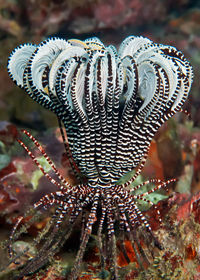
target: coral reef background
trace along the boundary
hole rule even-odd
[[[44,126],[52,126],[53,116],[38,107],[22,94],[13,84],[8,77],[6,69],[7,59],[9,54],[16,46],[25,42],[34,42],[38,43],[49,36],[60,36],[67,39],[72,38],[83,39],[89,37],[96,36],[108,44],[113,44],[118,45],[123,39],[129,35],[142,35],[148,37],[154,41],[175,46],[186,54],[186,55],[193,65],[196,79],[194,80],[193,91],[189,102],[192,109],[193,119],[196,125],[200,124],[197,109],[199,107],[198,94],[198,87],[200,32],[200,5],[198,1],[192,0],[167,1],[155,0],[140,1],[136,0],[119,0],[115,1],[111,0],[107,1],[99,0],[86,0],[82,1],[74,0],[67,1],[63,0],[56,1],[50,0],[41,1],[37,0],[25,0],[27,1],[13,0],[8,1],[0,0],[0,60],[1,64],[0,81],[1,86],[0,91],[0,119],[14,121],[28,126],[32,126],[38,130],[43,130]]]
[[[57,165],[59,169],[71,182],[75,181],[69,168],[69,162],[63,154],[62,140],[57,129],[57,121],[54,115],[33,102],[25,93],[14,85],[8,76],[6,67],[9,54],[17,45],[27,42],[39,42],[49,36],[84,39],[93,36],[97,36],[107,44],[113,44],[117,45],[126,37],[130,35],[141,35],[160,43],[175,46],[183,52],[194,68],[194,81],[190,95],[185,107],[191,114],[191,120],[181,113],[159,130],[151,146],[149,157],[141,181],[148,177],[155,178],[168,179],[176,177],[180,180],[171,188],[169,198],[159,204],[159,208],[164,222],[170,220],[167,229],[163,230],[155,223],[154,229],[159,231],[165,247],[170,243],[167,251],[158,252],[153,264],[146,272],[145,279],[192,279],[200,279],[200,246],[199,240],[200,184],[200,94],[200,3],[196,0],[180,0],[176,1],[168,0],[81,0],[43,0],[0,0],[0,130],[0,222],[1,226],[0,237],[1,241],[7,238],[15,219],[15,215],[23,212],[25,206],[38,200],[42,195],[55,189],[41,174],[16,141],[17,133],[17,128],[25,128],[34,133],[45,146],[47,152]],[[124,268],[124,279],[144,279],[144,274],[139,273],[135,264],[131,246],[127,243],[127,254],[133,263],[128,265],[122,254],[118,256],[118,265]],[[90,265],[89,270],[82,279],[102,279],[94,278],[95,270],[98,265],[98,256],[95,245],[91,241],[91,247],[84,261]],[[57,264],[47,271],[39,279],[64,279],[63,267],[59,260]],[[64,267],[66,272],[75,255],[73,246],[70,252],[62,258],[67,260]],[[29,234],[33,237],[39,229],[45,225],[45,219],[31,227]],[[0,279],[8,279],[4,271]],[[156,213],[149,211],[150,220]],[[27,245],[19,243],[19,249]],[[0,266],[4,267],[4,257]],[[33,254],[30,248],[28,255]]]

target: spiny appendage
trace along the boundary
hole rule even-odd
[[[152,231],[149,223],[138,207],[137,201],[146,201],[151,207],[153,203],[144,197],[166,186],[177,180],[173,179],[164,182],[158,179],[151,179],[133,188],[129,187],[133,180],[131,178],[127,183],[119,185],[113,185],[108,188],[102,188],[100,187],[92,188],[86,185],[71,186],[59,173],[51,160],[47,155],[42,147],[38,142],[31,134],[24,130],[23,132],[34,142],[36,146],[45,157],[60,181],[60,183],[56,181],[47,173],[46,173],[33,154],[21,140],[19,142],[47,178],[60,189],[56,192],[45,195],[39,201],[34,204],[34,210],[28,210],[24,217],[20,216],[17,221],[11,233],[9,243],[9,253],[11,258],[16,264],[21,256],[16,256],[13,251],[13,244],[40,216],[40,211],[44,212],[53,207],[55,208],[54,213],[46,227],[39,233],[33,244],[38,248],[38,252],[36,256],[29,260],[21,270],[19,277],[32,273],[42,266],[46,264],[49,260],[64,244],[71,235],[74,227],[81,215],[82,225],[80,243],[80,248],[77,254],[74,266],[70,275],[70,279],[76,279],[79,273],[80,267],[89,238],[92,232],[94,223],[98,222],[99,226],[97,234],[98,244],[102,269],[104,269],[106,263],[110,263],[110,269],[113,276],[118,279],[117,256],[116,237],[120,236],[120,232],[127,232],[129,238],[135,251],[138,261],[142,265],[143,261],[149,262],[137,238],[136,229],[140,226],[145,228],[149,238],[153,240],[157,247],[161,246]],[[157,184],[154,188],[141,194],[134,194],[136,190],[150,183]],[[119,230],[116,230],[116,224],[119,224]],[[140,172],[136,171],[134,179]],[[89,211],[87,220],[85,213]],[[157,209],[158,218],[160,215],[159,210]],[[123,240],[120,247],[123,248]],[[159,218],[160,223],[162,223],[161,219]],[[108,249],[104,250],[105,246]]]

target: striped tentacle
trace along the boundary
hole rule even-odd
[[[129,123],[133,117],[137,112],[136,99],[137,101],[136,96],[138,88],[138,72],[135,61],[131,56],[127,56],[122,59],[122,63],[124,68],[124,92],[122,93],[125,100],[122,117],[120,123],[120,129],[122,130],[127,122]]]
[[[70,208],[73,208],[73,205],[76,205],[78,200],[82,201],[87,194],[87,192],[83,186],[79,185],[70,188],[61,190],[59,191],[53,192],[42,197],[39,201],[34,204],[34,208],[36,209],[40,207],[52,206],[53,204],[52,202],[56,201],[55,203],[56,205],[59,200],[62,208],[64,205],[65,210],[70,211],[71,211]]]
[[[100,103],[97,95],[94,91],[93,94],[92,99],[93,113],[94,121],[95,127],[94,125],[95,133],[95,159],[95,165],[98,173],[98,177],[101,177],[101,172],[104,161],[104,159],[102,163],[101,157],[102,147],[102,122],[100,114]]]
[[[118,275],[117,258],[117,250],[115,237],[114,222],[115,224],[116,214],[117,210],[115,205],[117,196],[115,193],[113,198],[112,193],[112,191],[108,190],[105,195],[105,203],[107,215],[107,236],[109,252],[109,261],[111,265],[110,269],[113,276],[113,279],[118,279]]]
[[[28,154],[32,159],[34,162],[39,168],[45,176],[51,183],[55,185],[59,188],[62,189],[64,188],[62,184],[59,183],[54,179],[47,173],[39,162],[33,154],[28,148],[21,140],[17,139],[18,143],[25,149]]]
[[[121,162],[122,163],[122,159],[123,159],[123,163],[122,165],[121,163],[121,170],[125,169],[129,159],[132,154],[132,149],[130,149],[130,144],[133,137],[131,128],[129,127],[131,126],[133,117],[137,108],[135,105],[136,100],[135,98],[138,81],[137,80],[137,72],[134,61],[131,57],[127,56],[128,57],[123,58],[122,62],[124,67],[125,74],[124,89],[125,93],[122,93],[122,97],[120,98],[126,99],[123,102],[123,110],[120,122],[118,142],[117,144],[117,148],[116,161],[120,163]]]
[[[156,98],[156,95],[158,95],[158,87],[157,89],[157,94],[153,95],[154,99],[154,100],[151,100],[151,96],[147,98],[146,96],[146,99],[147,107],[141,111],[143,112],[138,115],[136,115],[131,124],[130,131],[130,135],[132,132],[132,138],[130,142],[130,148],[127,163],[128,170],[130,170],[134,167],[137,166],[141,159],[141,155],[143,156],[144,152],[145,154],[150,143],[150,140],[147,140],[146,135],[147,137],[146,133],[141,133],[143,132],[144,120],[146,117],[145,113],[146,113],[148,109],[150,109],[153,103],[153,102]],[[144,77],[144,90],[142,91],[141,85],[142,87],[141,77],[136,86],[136,90],[141,96],[145,98],[145,95],[150,95],[149,91],[154,93],[156,88],[156,83],[149,83],[149,89],[146,79],[146,77]],[[146,65],[148,64],[145,60],[142,66],[137,64],[138,72],[138,77],[140,77],[141,73],[142,70],[146,76],[146,71],[148,74],[148,68],[145,67],[150,67],[150,65]],[[137,102],[137,100],[139,101],[138,105],[142,103],[136,98],[135,108],[136,112],[139,109],[141,110],[144,106],[145,102],[141,105],[140,106],[141,108],[138,108]],[[136,54],[139,53],[142,48],[140,43],[140,49],[136,50],[134,48],[134,51],[136,51]],[[143,42],[143,38],[141,38],[141,42]],[[135,41],[133,38],[132,43]],[[140,39],[136,39],[136,42],[139,40]],[[156,77],[156,73],[154,73],[155,77]],[[149,104],[148,105],[149,98],[150,100]],[[123,57],[123,52],[122,55]],[[158,82],[158,77],[157,80]]]
[[[137,206],[134,197],[130,195],[130,191],[127,191],[123,189],[120,187],[118,187],[118,191],[117,192],[120,200],[123,201],[125,210],[128,215],[129,221],[130,219],[131,227],[133,228],[137,225],[143,225],[148,229],[146,230],[151,231],[151,227],[148,222],[144,215],[142,213]]]
[[[132,162],[131,167],[133,167],[134,163],[130,157],[134,159],[137,154],[135,150],[137,146],[130,143],[138,138],[138,133],[130,128],[133,126],[133,117],[137,118],[137,122],[138,131],[140,127],[138,123],[137,113],[141,103],[140,99],[138,99],[136,95],[138,91],[138,71],[136,67],[135,62],[130,56],[125,56],[127,57],[123,57],[124,66],[126,71],[127,79],[126,84],[125,82],[127,92],[126,93],[127,96],[125,101],[124,108],[121,121],[120,122],[120,135],[118,144],[117,149],[116,161],[121,165],[121,170],[129,170],[130,168],[130,161]],[[135,77],[132,81],[130,77],[130,73]],[[119,175],[123,174],[123,171],[119,174]],[[134,154],[132,157],[132,152]],[[128,169],[127,168],[128,165]]]
[[[56,193],[51,193],[44,196],[38,201],[34,204],[34,209],[42,208],[46,210],[47,209],[52,206],[59,205],[63,208],[66,203],[67,207],[70,207],[70,205],[65,202],[61,200],[60,199],[61,193],[59,192],[54,192]],[[58,199],[56,198],[57,196],[58,198]]]
[[[25,130],[22,130],[23,133],[29,137],[29,138],[35,145],[41,153],[45,158],[52,169],[62,184],[62,185],[66,187],[70,187],[71,186],[66,180],[60,173],[55,166],[52,161],[46,153],[44,149],[39,143],[28,131],[24,129]],[[33,158],[33,155],[30,156]],[[24,146],[23,146],[24,148],[26,147]],[[22,144],[21,142],[20,144]],[[27,151],[27,148],[26,149]]]
[[[97,63],[96,78],[96,88],[99,105],[99,115],[100,127],[96,133],[98,138],[99,136],[99,140],[97,137],[96,154],[96,159],[98,168],[100,172],[101,172],[105,165],[106,142],[107,129],[106,124],[107,116],[104,104],[105,104],[106,87],[104,85],[107,80],[103,82],[103,76],[104,78],[107,73],[108,72],[104,72],[103,64],[103,60],[99,59]]]
[[[154,92],[153,98],[151,100],[148,104],[142,111],[138,113],[137,117],[133,120],[131,124],[130,131],[131,131],[133,136],[131,140],[130,141],[130,151],[129,156],[127,160],[127,167],[128,167],[130,171],[133,167],[133,166],[137,166],[143,157],[144,153],[147,153],[147,150],[151,142],[152,138],[154,135],[151,130],[151,125],[152,127],[153,122],[148,120],[149,116],[151,117],[151,113],[150,115],[146,114],[152,109],[150,109],[153,105],[155,108],[158,102],[159,105],[160,101],[159,95],[162,96],[162,91],[160,91],[160,85],[159,80],[160,79],[156,78],[155,85],[152,90],[148,89],[149,92]],[[155,70],[153,66],[151,69]]]
[[[97,94],[94,90],[92,93],[92,104],[93,112],[94,124],[94,128],[95,146],[95,153],[94,151],[95,157],[95,163],[98,169],[98,163],[100,158],[100,154],[101,138],[101,120],[99,112],[100,108],[100,106]]]
[[[84,46],[74,46],[73,44],[69,43],[70,46],[67,49],[60,53],[53,63],[51,69],[49,77],[49,85],[50,91],[54,93],[58,97],[60,101],[64,106],[64,112],[67,112],[68,114],[63,116],[62,120],[66,128],[70,147],[75,160],[81,161],[76,154],[77,149],[74,146],[76,142],[81,143],[81,140],[77,141],[80,137],[79,129],[82,122],[79,112],[74,111],[74,107],[83,111],[82,106],[83,93],[80,87],[78,87],[74,84],[72,87],[72,78],[79,80],[76,82],[80,85],[83,80],[82,75],[79,75],[79,77],[75,77],[75,73],[77,73],[77,68],[81,67],[83,70],[85,62],[87,58],[87,53]],[[75,96],[71,96],[74,92],[73,88],[76,86],[77,91]],[[78,149],[79,153],[80,155],[80,149]],[[77,103],[79,105],[77,108]]]
[[[166,93],[167,92],[163,93],[163,87],[159,85],[159,96],[157,101],[154,105],[153,111],[152,111],[150,115],[147,116],[144,123],[140,129],[140,136],[137,138],[141,138],[141,139],[137,139],[137,146],[143,149],[142,151],[137,153],[138,161],[139,163],[141,156],[142,158],[144,151],[145,153],[148,146],[149,146],[156,132],[162,124],[172,116],[174,115],[174,112],[170,111],[166,111],[166,101]],[[145,146],[144,144],[144,140],[142,141],[142,138],[145,139]],[[143,148],[140,143],[142,143],[143,141]],[[134,142],[133,145],[135,144]]]
[[[132,224],[128,216],[128,218],[127,219],[126,215],[128,211],[128,207],[124,204],[124,200],[122,200],[119,198],[118,197],[117,206],[118,204],[119,213],[121,221],[121,225],[122,229],[120,230],[124,230],[125,229],[128,234],[129,240],[131,241],[138,263],[140,266],[140,267],[144,269],[142,260],[141,259],[141,255],[142,257],[146,263],[150,263],[149,262],[144,251],[141,246],[136,236],[136,234],[132,229]],[[127,255],[126,250],[124,247],[123,242],[121,245],[121,249],[124,254],[125,258],[126,258],[128,263],[131,261]],[[132,219],[135,220],[135,226],[137,223],[136,218],[136,214],[134,213],[132,213]]]
[[[81,67],[79,63],[76,69],[72,78],[72,80],[70,92],[73,104],[75,109],[77,113],[80,117],[82,122],[82,130],[80,130],[80,136],[79,143],[83,143],[80,145],[81,151],[81,159],[79,164],[80,166],[80,168],[83,173],[83,174],[87,172],[89,167],[88,165],[87,158],[89,151],[88,152],[90,145],[90,129],[88,120],[86,114],[85,116],[85,111],[82,110],[80,106],[76,97],[77,81],[77,77],[79,68]]]
[[[101,201],[101,215],[99,223],[98,232],[97,231],[98,241],[98,246],[100,254],[100,258],[101,266],[102,270],[104,270],[105,266],[106,257],[104,252],[102,236],[103,226],[104,222],[105,224],[106,210],[106,206],[103,199]]]
[[[129,196],[129,200],[128,198],[125,203],[127,204],[128,210],[127,208],[127,213],[128,213],[132,228],[134,228],[137,224],[140,225],[144,225],[147,231],[151,232],[151,230],[152,230],[150,225],[146,218],[139,209],[135,202],[134,198]]]
[[[151,206],[155,206],[154,207],[157,213],[158,219],[161,226],[162,224],[162,222],[159,209],[157,207],[155,204],[145,197],[146,196],[160,189],[164,189],[165,188],[171,183],[173,183],[177,181],[176,179],[172,179],[167,181],[166,182],[158,179],[151,179],[129,190],[131,191],[130,194],[132,195],[130,195],[134,200],[135,202],[139,201],[143,201],[148,203],[150,207]],[[134,194],[136,190],[140,189],[141,188],[145,185],[150,184],[150,183],[154,183],[158,184],[157,186],[153,188],[146,192],[144,192],[140,194]]]
[[[73,157],[75,161],[78,165],[80,161],[81,162],[82,157],[81,156],[81,148],[84,149],[83,145],[85,144],[84,139],[81,139],[80,133],[81,134],[83,135],[83,130],[82,121],[80,117],[77,112],[73,110],[71,96],[70,94],[71,76],[75,67],[76,63],[74,58],[71,58],[68,62],[68,60],[64,62],[63,63],[58,70],[57,78],[56,79],[55,90],[56,94],[61,102],[63,103],[65,110],[66,114],[62,119],[62,121],[66,130],[68,140],[70,149]]]
[[[100,193],[101,192],[97,190],[94,196],[93,195],[93,199],[91,199],[92,205],[88,219],[85,232],[84,233],[80,246],[80,248],[77,254],[74,266],[72,270],[70,275],[70,279],[73,280],[77,279],[78,274],[79,272],[80,266],[83,256],[85,249],[92,231],[93,224],[96,222],[96,213],[99,201]]]
[[[117,165],[116,158],[117,143],[118,139],[119,125],[120,112],[119,107],[120,96],[122,91],[123,85],[122,80],[123,70],[122,65],[118,60],[118,63],[116,73],[116,81],[114,97],[113,104],[113,108],[112,115],[113,113],[112,120],[112,132],[111,137],[112,143],[111,148],[109,165],[111,166],[111,176],[114,180],[116,177],[116,173],[118,178],[119,167],[120,168],[122,168]]]
[[[161,101],[163,100],[162,91],[160,88],[160,80],[157,72],[155,66],[151,62],[150,64],[144,63],[143,68],[138,67],[138,71],[141,76],[143,71],[147,73],[151,71],[154,78],[150,78],[155,81],[151,83],[147,80],[147,82],[145,81],[144,93],[140,87],[140,91],[145,97],[145,92],[149,94],[153,93],[153,96],[149,102],[146,107],[141,110],[142,106],[139,110],[137,117],[133,121],[130,129],[134,136],[130,142],[131,152],[129,156],[129,160],[127,162],[127,166],[131,169],[133,168],[132,164],[136,165],[139,163],[144,154],[147,150],[154,135],[151,130],[149,126],[150,126],[154,123],[148,120],[153,116],[153,112],[151,115],[151,110],[157,111],[157,107],[159,108]],[[148,81],[152,86],[149,88],[146,84]],[[133,161],[131,165],[131,160],[135,161]],[[144,76],[144,81],[146,78]]]
[[[125,231],[129,233],[131,230],[129,225],[128,220],[126,216],[126,208],[123,202],[123,201],[118,198],[117,201],[117,205],[119,213],[119,229],[122,234]]]
[[[86,138],[90,132],[89,126],[87,118],[85,114],[85,108],[83,108],[83,103],[84,87],[79,85],[84,83],[86,67],[84,58],[80,57],[78,59],[75,57],[70,59],[70,61],[65,61],[60,70],[60,72],[57,78],[57,93],[59,97],[65,105],[69,111],[70,115],[73,119],[78,128],[83,127],[80,129],[76,129],[75,132],[73,126],[70,132],[68,122],[64,118],[64,124],[68,131],[67,133],[73,155],[78,162],[83,173],[85,173],[87,165],[86,162],[86,147],[89,139],[86,144]],[[65,59],[65,55],[61,53],[62,57],[60,60]]]
[[[93,91],[96,90],[95,83],[96,83],[95,78],[94,72],[96,69],[97,62],[99,58],[103,55],[103,50],[92,50],[90,53],[88,62],[86,67],[85,74],[84,84],[85,106],[85,111],[87,115],[88,125],[89,123],[89,129],[86,133],[86,143],[85,158],[88,170],[88,177],[92,178],[97,177],[97,171],[95,163],[95,144],[96,140],[95,133],[94,110],[93,105],[93,95],[94,97]]]
[[[109,165],[111,154],[111,148],[114,143],[113,142],[113,134],[117,132],[116,131],[115,127],[113,127],[114,122],[116,122],[115,119],[117,116],[113,115],[113,111],[115,94],[116,77],[117,73],[116,74],[117,66],[117,62],[116,51],[113,46],[112,48],[110,45],[107,49],[107,66],[106,64],[107,70],[106,92],[105,105],[106,113],[107,117],[106,124],[107,129],[106,130],[106,148],[105,163],[108,170],[110,169],[110,163]]]
[[[147,182],[140,184],[142,185],[139,185],[131,190],[129,191],[133,192],[138,189],[144,185],[148,184],[149,183],[158,183],[158,185],[152,189],[139,195],[137,195],[139,199],[144,196],[148,195],[162,188],[162,189],[167,187],[170,183],[174,183],[178,180],[176,179],[172,179],[165,181],[164,181],[157,179],[153,179],[146,181]]]

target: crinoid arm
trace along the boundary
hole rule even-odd
[[[45,108],[53,112],[58,118],[66,151],[75,174],[80,177],[80,184],[73,186],[62,177],[39,143],[27,131],[23,131],[34,143],[51,167],[57,177],[57,181],[43,168],[33,154],[20,139],[19,142],[50,182],[57,186],[58,191],[45,196],[35,203],[35,212],[40,213],[54,207],[54,213],[49,223],[36,239],[35,243],[38,248],[38,254],[26,263],[20,273],[20,277],[36,270],[41,266],[47,263],[49,258],[55,254],[69,237],[75,224],[81,219],[80,247],[69,279],[77,279],[86,247],[92,232],[95,232],[95,223],[100,224],[97,233],[102,270],[108,266],[113,279],[119,279],[116,239],[121,236],[121,247],[124,251],[123,238],[125,232],[134,249],[139,263],[142,267],[144,262],[149,263],[150,259],[146,254],[140,241],[139,231],[142,227],[143,241],[148,245],[153,244],[161,249],[162,244],[153,232],[150,223],[139,207],[140,202],[145,202],[152,206],[149,195],[175,181],[175,179],[165,181],[157,179],[150,179],[132,189],[132,184],[141,172],[147,159],[149,148],[154,135],[163,124],[178,112],[183,111],[182,107],[188,96],[193,78],[192,67],[182,53],[174,47],[155,43],[147,38],[131,36],[122,41],[118,51],[114,46],[106,46],[96,37],[82,41],[73,39],[69,40],[57,38],[50,38],[37,45],[22,45],[11,53],[8,63],[8,72],[13,81],[20,87],[34,100]],[[11,243],[20,236],[21,220],[14,228],[11,235]],[[135,169],[135,174],[130,180],[123,184],[119,183],[120,178]],[[137,190],[150,183],[156,184],[152,189],[139,194]],[[30,226],[31,220],[25,227]]]
[[[124,184],[111,186],[108,188],[95,188],[84,185],[72,186],[67,182],[57,170],[53,163],[37,140],[29,133],[25,130],[22,132],[30,138],[35,144],[50,165],[52,169],[60,180],[60,182],[55,181],[42,167],[33,154],[21,140],[17,140],[20,144],[28,153],[35,163],[51,183],[57,185],[58,191],[46,195],[34,204],[34,209],[27,212],[24,217],[20,216],[12,230],[9,243],[9,251],[11,260],[15,261],[20,258],[13,253],[12,246],[16,239],[20,238],[21,234],[27,230],[33,222],[37,220],[41,210],[44,212],[53,207],[56,208],[52,216],[50,221],[34,241],[34,244],[38,249],[37,255],[33,257],[21,268],[19,266],[19,274],[16,279],[19,279],[24,276],[33,273],[43,266],[47,264],[50,260],[60,249],[70,237],[79,217],[81,217],[83,225],[80,238],[80,248],[78,251],[73,268],[68,279],[77,279],[80,271],[80,268],[87,244],[92,232],[94,223],[99,222],[99,226],[97,234],[98,238],[98,247],[101,254],[101,266],[103,271],[108,263],[114,279],[118,279],[119,275],[117,263],[117,258],[118,250],[116,244],[116,239],[120,235],[117,226],[118,222],[120,226],[120,231],[125,231],[129,240],[130,240],[139,264],[143,268],[143,262],[148,263],[150,262],[140,243],[140,238],[136,232],[138,227],[143,227],[146,232],[145,238],[152,240],[157,247],[161,249],[162,246],[155,236],[147,219],[138,208],[137,201],[146,201],[150,206],[154,205],[145,196],[167,186],[171,183],[175,182],[175,178],[164,182],[158,179],[151,179],[131,189],[130,185],[140,173],[142,169],[138,168],[133,177]],[[150,183],[155,183],[157,186],[150,190],[141,194],[134,194],[135,191]],[[84,215],[85,211],[90,212],[87,217]],[[32,215],[30,219],[26,221],[26,217]],[[159,210],[157,209],[158,218],[159,216]],[[123,240],[120,245],[123,247]],[[142,160],[141,165],[144,165]],[[108,249],[104,250],[105,246]]]
[[[93,190],[89,190],[85,185],[72,186],[65,180],[55,167],[53,163],[37,140],[27,131],[23,129],[23,133],[27,135],[34,143],[45,158],[60,181],[59,183],[48,174],[37,160],[37,159],[34,155],[22,141],[18,139],[18,141],[39,168],[51,183],[57,186],[59,190],[53,193],[48,194],[42,197],[39,201],[34,204],[33,209],[28,210],[24,217],[20,216],[14,226],[10,236],[8,248],[9,248],[9,253],[11,260],[16,263],[20,256],[16,256],[13,251],[13,243],[37,220],[39,215],[38,212],[41,210],[46,211],[50,208],[54,207],[55,211],[50,221],[34,241],[34,245],[38,248],[38,254],[27,262],[23,268],[21,268],[17,279],[23,276],[34,272],[46,264],[55,253],[59,251],[59,250],[70,236],[73,230],[73,228],[78,218],[85,207],[93,201]],[[82,253],[78,259],[78,263],[81,261],[83,253],[89,237],[91,233],[91,229],[88,229],[88,236],[84,238],[86,244],[80,248],[82,248]],[[93,211],[91,207],[91,216],[95,215],[95,210],[97,206],[95,206]],[[89,219],[89,227],[92,228],[92,219]],[[26,217],[32,217],[28,219],[28,221]],[[77,271],[78,265],[77,264],[76,269]]]

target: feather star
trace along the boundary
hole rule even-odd
[[[116,257],[116,235],[120,232],[126,232],[133,245],[137,256],[140,251],[145,260],[145,255],[141,246],[136,237],[137,227],[143,227],[148,235],[157,247],[161,247],[160,243],[154,234],[148,221],[139,209],[137,201],[146,201],[152,204],[145,196],[175,181],[175,179],[164,181],[157,179],[152,179],[134,188],[129,187],[140,173],[145,163],[151,141],[161,125],[178,112],[180,112],[190,90],[193,77],[191,66],[182,53],[174,47],[155,43],[147,38],[130,36],[121,43],[118,52],[113,45],[106,46],[97,38],[91,38],[84,41],[55,38],[47,39],[38,45],[28,44],[21,45],[11,53],[8,63],[8,71],[10,76],[17,85],[25,90],[30,97],[45,108],[52,111],[66,130],[68,142],[67,149],[73,161],[72,166],[78,167],[81,174],[86,180],[81,180],[79,185],[72,186],[61,176],[38,142],[27,131],[23,131],[36,145],[41,152],[47,159],[60,181],[56,181],[45,172],[35,158],[22,141],[18,140],[20,144],[24,147],[49,180],[57,186],[60,190],[42,197],[34,206],[36,212],[55,206],[55,212],[48,229],[44,230],[37,242],[40,247],[37,255],[28,261],[20,273],[19,278],[33,272],[46,263],[50,257],[54,255],[69,237],[77,220],[81,215],[83,224],[80,241],[80,247],[72,270],[69,279],[77,279],[82,259],[95,222],[99,223],[97,235],[102,268],[109,262],[110,271],[113,279],[119,279]],[[23,218],[19,218],[10,237],[10,253],[13,258],[12,244],[20,234],[19,227]],[[157,184],[154,188],[142,194],[135,194],[136,189],[150,182]],[[136,170],[134,175],[128,182],[121,184],[117,181],[132,169]],[[89,208],[89,215],[85,216],[85,210]],[[108,245],[105,251],[105,244]]]

